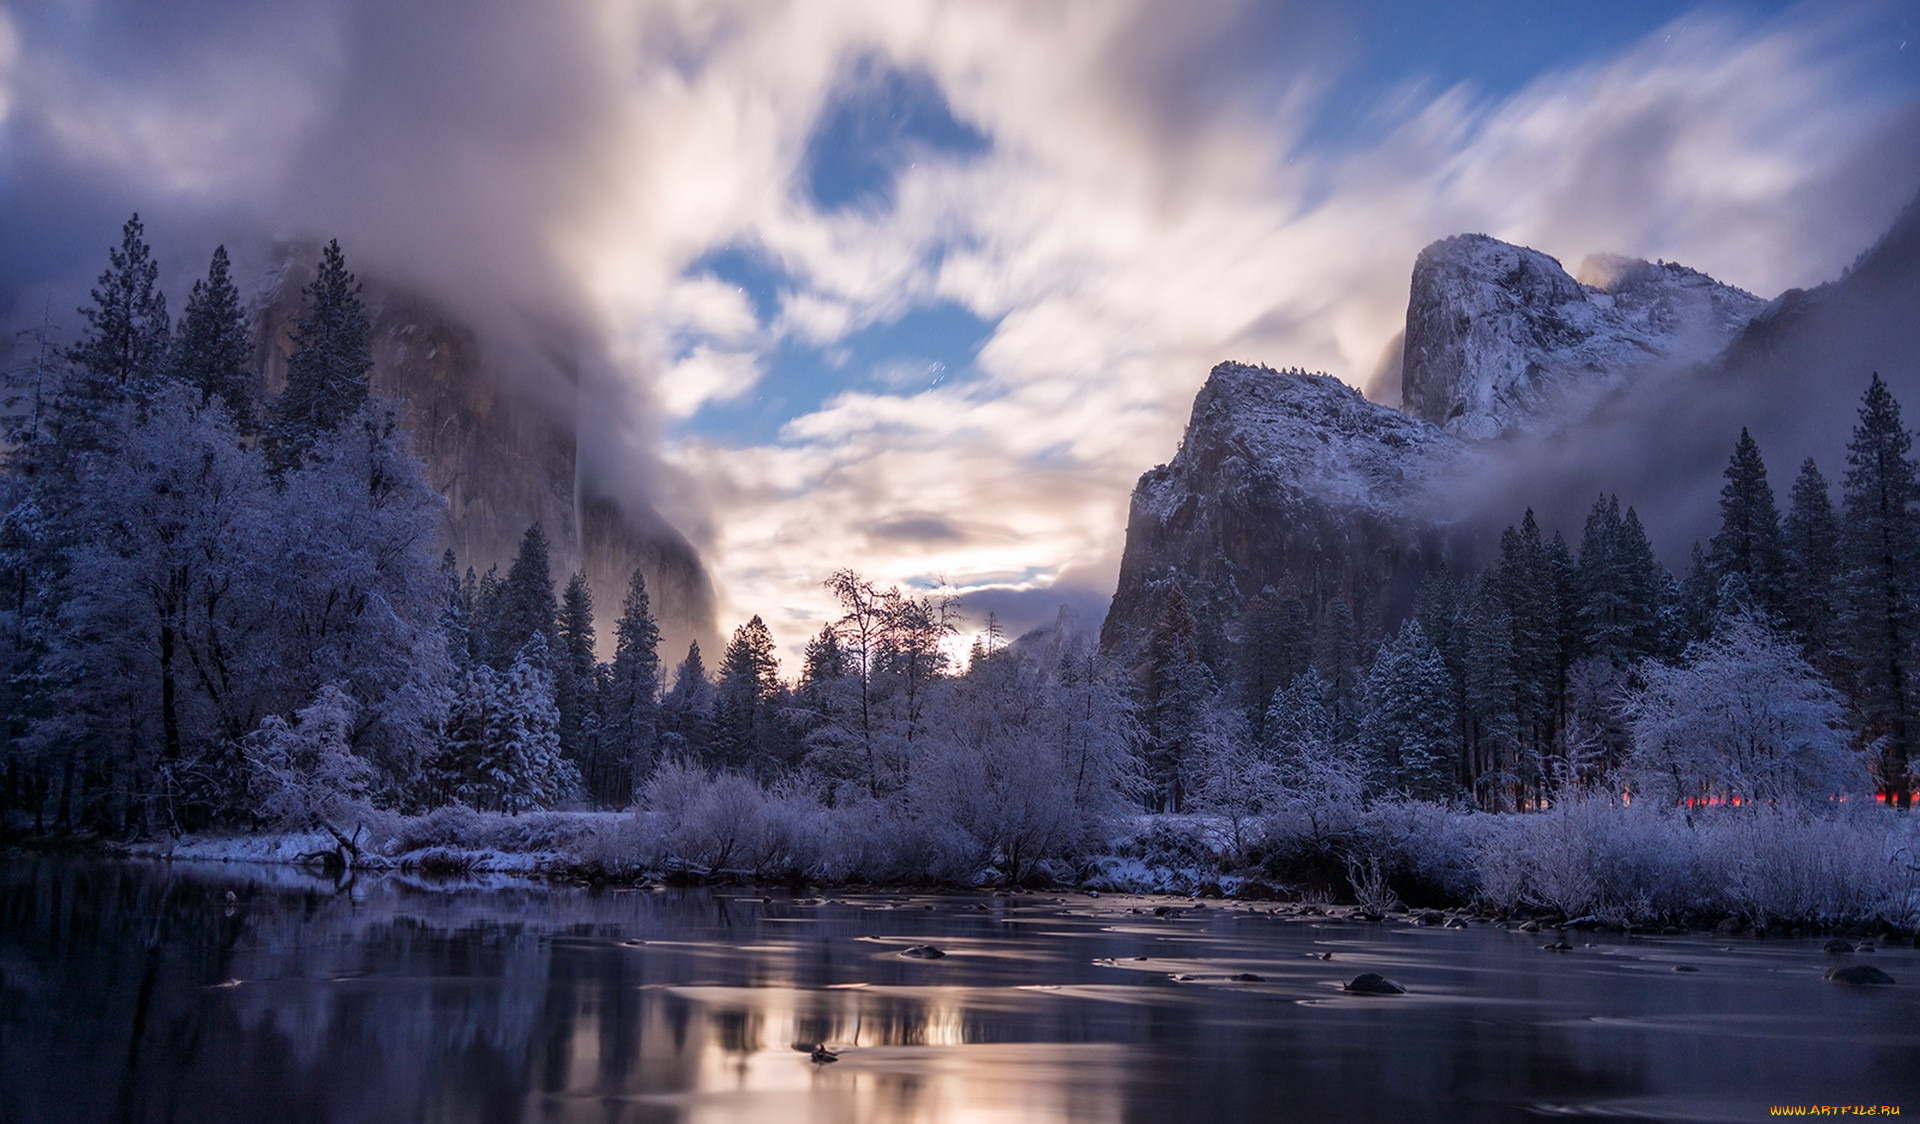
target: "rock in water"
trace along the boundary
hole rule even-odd
[[[1895,979],[1882,970],[1869,965],[1848,965],[1829,969],[1825,974],[1825,978],[1830,981],[1855,986],[1887,986],[1896,984]]]
[[[1228,977],[1231,981],[1238,982],[1266,982],[1266,978],[1262,976],[1252,973],[1243,972]]]
[[[1832,955],[1843,955],[1855,952],[1855,947],[1847,941],[1837,938],[1828,940],[1823,947],[1826,953]]]
[[[1355,977],[1344,986],[1343,990],[1353,994],[1370,995],[1400,995],[1406,993],[1406,989],[1393,981],[1373,972],[1368,972]]]
[[[928,944],[911,946],[903,950],[900,955],[904,957],[920,959],[932,959],[943,958],[946,954],[941,948]]]

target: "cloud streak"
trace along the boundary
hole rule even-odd
[[[830,612],[819,579],[846,564],[883,581],[948,582],[1026,624],[1065,600],[1092,616],[1112,584],[1132,479],[1172,453],[1195,389],[1222,358],[1321,368],[1364,385],[1402,321],[1413,254],[1436,237],[1476,229],[1576,261],[1597,250],[1680,260],[1765,295],[1835,275],[1920,183],[1914,77],[1881,41],[1885,9],[1802,9],[1765,23],[1695,12],[1617,54],[1542,75],[1502,98],[1408,80],[1367,110],[1365,136],[1330,145],[1312,129],[1356,26],[1337,17],[1254,3],[713,3],[588,0],[542,5],[312,1],[270,21],[236,4],[186,5],[201,46],[175,35],[146,66],[114,67],[151,32],[132,16],[8,16],[14,62],[0,49],[0,142],[16,166],[0,237],[43,246],[6,280],[15,291],[77,291],[117,210],[136,204],[196,239],[337,232],[362,259],[402,273],[482,323],[554,322],[587,348],[599,403],[584,453],[610,475],[644,479],[649,500],[700,543],[721,588],[727,618],[761,612],[792,648]],[[979,143],[899,148],[880,193],[847,192],[826,207],[809,190],[821,123],[879,74],[941,110]],[[945,303],[990,326],[971,364],[923,381],[837,366],[854,334]],[[764,441],[745,442],[702,429],[703,411],[782,393],[783,357],[798,348],[843,381]],[[729,247],[767,264],[767,294],[697,263]],[[78,182],[87,205],[50,198]]]

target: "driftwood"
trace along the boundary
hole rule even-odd
[[[301,862],[320,866],[330,876],[338,878],[358,867],[361,857],[361,849],[358,841],[364,829],[364,825],[356,825],[351,835],[344,833],[325,818],[315,817],[316,824],[327,832],[335,841],[334,848],[311,851],[299,857]]]

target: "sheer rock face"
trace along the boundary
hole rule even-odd
[[[1597,396],[1625,385],[1638,372],[1658,364],[1680,365],[1708,358],[1725,346],[1764,308],[1759,298],[1680,265],[1609,256],[1588,258],[1577,281],[1545,254],[1480,235],[1461,235],[1434,243],[1420,254],[1413,269],[1402,365],[1402,409],[1463,437],[1483,438],[1541,426]]]
[[[1265,587],[1291,589],[1314,607],[1344,596],[1362,620],[1404,607],[1420,577],[1438,559],[1440,529],[1427,513],[1427,490],[1461,453],[1465,443],[1431,423],[1367,401],[1355,390],[1332,377],[1226,362],[1216,366],[1198,396],[1183,443],[1171,462],[1145,473],[1134,491],[1118,589],[1103,630],[1103,646],[1132,663],[1156,614],[1170,574],[1177,574],[1194,606],[1230,618]]]
[[[373,323],[374,389],[395,407],[433,487],[448,501],[441,537],[463,566],[508,568],[528,525],[538,521],[549,537],[557,586],[574,570],[585,570],[594,596],[598,638],[607,650],[631,572],[638,566],[646,575],[653,608],[664,634],[663,657],[695,638],[710,640],[713,627],[713,590],[696,551],[684,536],[653,512],[633,513],[580,471],[574,417],[574,387],[560,376],[537,388],[514,383],[489,357],[474,329],[425,298],[367,280],[362,295]],[[268,394],[278,393],[284,381],[292,330],[301,310],[301,290],[311,279],[317,254],[310,248],[289,248],[265,279],[254,305],[256,333]]]

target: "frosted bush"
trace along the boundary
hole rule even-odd
[[[360,708],[339,685],[327,683],[291,722],[270,714],[242,744],[256,816],[271,825],[301,829],[348,817],[370,797],[376,776],[372,765],[353,751],[350,739]]]
[[[1702,873],[1726,911],[1759,925],[1773,920],[1827,922],[1866,918],[1900,921],[1911,913],[1901,898],[1901,856],[1912,825],[1875,807],[1831,817],[1770,808],[1728,810],[1703,819],[1700,835]]]

